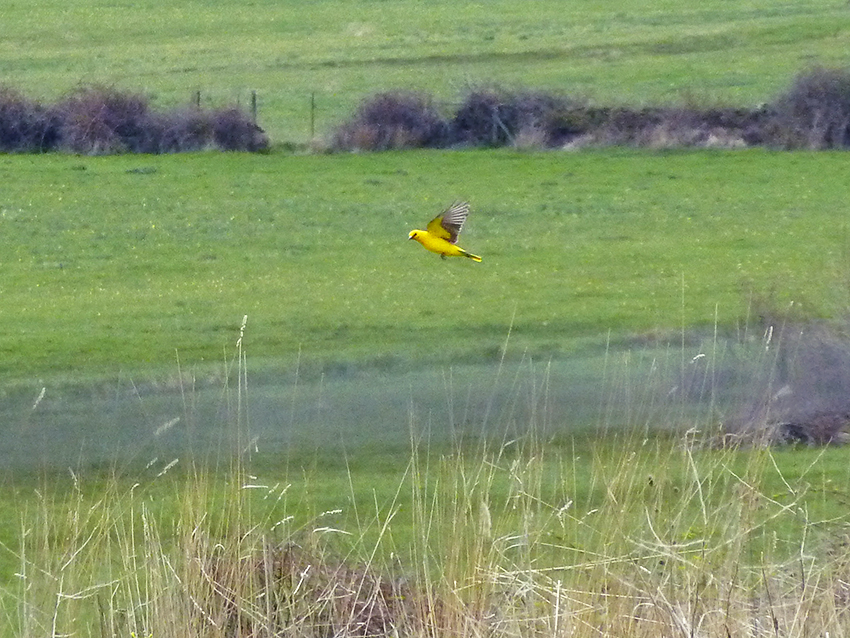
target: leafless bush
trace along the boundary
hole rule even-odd
[[[211,115],[213,138],[216,146],[222,150],[235,151],[247,151],[256,152],[268,150],[269,141],[263,130],[259,127],[243,112],[239,108],[232,107],[214,111]]]
[[[60,138],[62,146],[75,153],[96,155],[129,152],[151,152],[157,142],[152,134],[152,121],[149,114],[147,98],[139,94],[117,91],[104,87],[85,87],[70,95],[55,106],[54,110],[60,122]]]
[[[43,152],[53,149],[58,139],[58,133],[55,119],[48,110],[12,89],[0,86],[0,152]]]
[[[538,92],[524,92],[514,96],[511,103],[516,120],[514,124],[516,131],[515,140],[531,131],[537,133],[543,146],[548,147],[561,146],[569,140],[582,133],[588,128],[594,125],[592,110],[563,96]]]
[[[614,145],[658,148],[713,147],[733,148],[749,145],[758,140],[762,115],[760,111],[730,108],[703,108],[687,105],[672,107],[649,107],[634,109],[626,107],[592,109],[592,125],[586,126],[586,136],[573,141],[572,145]]]
[[[779,97],[771,107],[772,117],[765,130],[765,141],[769,144],[787,148],[830,149],[850,147],[850,71],[818,67],[798,75],[787,92]]]
[[[741,147],[746,145],[746,139],[751,133],[752,127],[756,125],[757,115],[745,109],[719,108],[698,108],[690,106],[663,108],[659,112],[660,121],[654,126],[648,128],[638,140],[638,145],[659,148],[704,147]]]
[[[492,90],[471,93],[458,110],[452,123],[453,141],[462,144],[492,146],[506,145],[554,147],[561,146],[602,146],[613,145],[651,147],[740,147],[757,140],[762,114],[758,111],[729,108],[700,108],[696,106],[631,108],[627,107],[597,107],[553,94],[538,92],[506,93]]]
[[[637,109],[625,107],[601,108],[596,110],[596,116],[593,121],[594,126],[588,126],[585,130],[587,138],[581,144],[604,145],[638,145],[646,139],[647,132],[659,126],[663,121],[663,109],[653,107]]]
[[[445,146],[448,129],[445,121],[427,99],[420,94],[395,92],[378,94],[363,102],[352,119],[338,128],[334,135],[332,146],[335,150],[381,150]]]
[[[214,147],[214,130],[212,118],[208,112],[195,108],[187,108],[173,111],[159,116],[156,121],[158,143],[155,153],[169,153],[199,151]]]
[[[512,134],[508,126],[510,119],[507,106],[504,102],[503,97],[494,91],[479,91],[470,93],[456,113],[451,125],[452,131],[452,138],[454,142],[476,146],[501,146],[508,142]]]
[[[480,90],[469,93],[457,111],[451,123],[452,143],[476,146],[499,146],[510,144],[525,146],[532,145],[546,147],[557,146],[578,133],[577,128],[576,107],[571,100],[556,94],[534,91],[514,93],[495,90]]]

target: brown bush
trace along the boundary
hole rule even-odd
[[[258,126],[243,112],[239,108],[231,107],[212,112],[210,116],[214,143],[220,149],[230,151],[247,151],[256,152],[269,150],[269,141],[263,130]]]
[[[453,142],[475,146],[501,146],[508,142],[512,134],[505,121],[510,119],[503,97],[494,91],[471,92],[457,111],[451,123],[451,135]]]
[[[585,129],[585,136],[573,143],[587,145],[615,145],[660,148],[703,147],[739,147],[755,143],[760,137],[762,112],[743,109],[716,107],[703,108],[686,105],[673,107],[647,107],[636,109],[626,107],[586,109],[585,116],[590,122]]]
[[[49,111],[40,105],[26,98],[15,90],[5,87],[0,87],[0,152],[42,152],[54,149],[58,139],[58,129],[56,120]]]
[[[196,108],[187,108],[174,111],[161,115],[151,124],[157,128],[158,145],[153,152],[160,153],[169,153],[199,151],[214,147],[214,130],[212,118],[209,113]]]
[[[367,566],[349,566],[322,553],[306,550],[293,544],[267,548],[262,556],[239,561],[212,559],[203,569],[211,595],[196,597],[207,604],[201,615],[204,620],[213,620],[218,627],[226,627],[225,635],[243,636],[256,635],[297,635],[309,638],[333,636],[362,638],[422,634],[424,629],[435,622],[442,606],[431,597],[401,580],[388,577]]]
[[[764,141],[769,144],[786,148],[827,149],[850,148],[850,72],[843,69],[833,69],[818,67],[798,75],[787,92],[779,97],[770,108],[771,117],[765,126]]]
[[[427,99],[420,94],[395,92],[379,94],[363,102],[352,119],[338,128],[332,140],[332,148],[336,150],[367,150],[378,151],[382,150],[444,146],[447,142],[448,127],[445,121]]]
[[[512,119],[511,126],[515,132],[513,136],[515,145],[518,139],[530,135],[538,137],[542,146],[547,147],[560,146],[577,135],[581,135],[592,122],[584,116],[584,107],[575,104],[567,98],[558,95],[539,92],[522,92],[512,96],[509,102],[509,111]]]
[[[75,153],[95,155],[129,152],[152,152],[156,145],[156,123],[149,115],[147,98],[139,94],[117,91],[103,87],[83,87],[54,106],[54,112],[60,122],[60,140],[61,146]]]
[[[510,144],[526,146],[530,140],[534,145],[545,147],[558,146],[577,134],[584,132],[584,121],[579,113],[580,109],[571,100],[556,94],[536,91],[510,92],[495,90],[482,90],[470,92],[459,107],[451,124],[452,143],[476,146],[499,146]]]

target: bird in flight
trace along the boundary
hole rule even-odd
[[[456,245],[458,236],[469,213],[469,204],[465,202],[457,202],[429,222],[425,230],[414,230],[409,233],[409,239],[418,241],[425,248],[440,255],[444,259],[449,256],[463,256],[481,263],[482,258],[466,251]]]

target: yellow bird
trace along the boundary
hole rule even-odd
[[[444,259],[448,256],[463,256],[478,262],[482,261],[481,257],[467,252],[456,245],[458,236],[469,213],[469,204],[465,202],[457,202],[430,221],[427,226],[427,230],[414,230],[409,233],[409,239],[418,241],[425,248],[440,255]]]

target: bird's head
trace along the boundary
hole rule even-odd
[[[417,237],[419,232],[418,230],[414,230],[409,233],[409,240],[416,239],[417,239]]]

